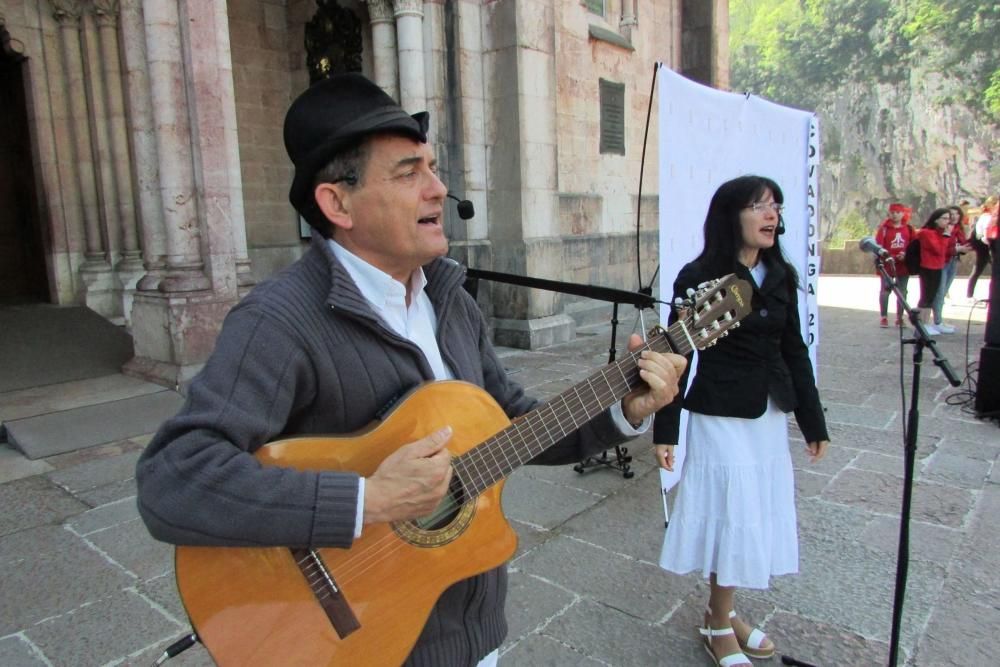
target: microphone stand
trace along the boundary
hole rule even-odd
[[[475,298],[478,290],[478,280],[480,279],[580,296],[612,303],[613,311],[611,322],[611,338],[608,364],[615,360],[616,348],[615,339],[619,322],[618,315],[620,304],[633,304],[641,313],[644,308],[654,308],[656,301],[652,296],[652,289],[643,289],[638,292],[631,292],[618,289],[522,276],[479,269],[467,268],[467,279],[465,287]],[[626,479],[632,478],[635,472],[631,470],[632,457],[625,446],[615,445],[615,460],[610,460],[607,449],[598,456],[590,456],[574,465],[574,471],[580,474],[595,466],[601,466],[619,470]]]
[[[909,526],[919,419],[919,397],[920,375],[924,349],[930,349],[934,357],[933,361],[942,371],[952,386],[957,387],[962,384],[947,360],[939,352],[936,343],[927,332],[919,317],[920,310],[909,306],[893,275],[889,274],[885,266],[886,260],[876,254],[876,267],[882,277],[891,288],[906,311],[914,330],[914,338],[902,340],[903,345],[914,344],[912,383],[910,407],[905,424],[904,467],[904,485],[901,512],[890,646],[889,667],[895,667],[898,661],[900,629],[909,559]],[[891,257],[887,262],[892,263]]]

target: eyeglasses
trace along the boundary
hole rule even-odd
[[[777,202],[755,202],[751,205],[743,207],[747,209],[751,209],[756,213],[764,213],[769,209],[779,215],[783,213],[784,206]]]

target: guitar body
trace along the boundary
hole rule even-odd
[[[502,482],[497,482],[444,523],[426,527],[412,521],[367,525],[350,549],[316,549],[359,626],[340,637],[289,548],[177,547],[176,578],[182,601],[201,641],[219,665],[399,665],[407,658],[440,594],[453,583],[504,564],[516,551],[517,538],[501,512]],[[385,420],[349,437],[302,437],[275,442],[261,448],[255,455],[262,464],[305,470],[353,471],[370,478],[382,461],[404,443],[415,441],[448,424],[454,429],[447,449],[459,456],[512,423],[487,392],[465,382],[447,381],[424,384],[404,398]]]

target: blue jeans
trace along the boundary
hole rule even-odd
[[[934,324],[941,324],[942,320],[943,302],[954,279],[957,271],[958,260],[957,255],[947,262],[942,270],[941,281],[932,305],[933,312]]]

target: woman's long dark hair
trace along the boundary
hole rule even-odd
[[[935,227],[943,229],[943,226],[937,224],[937,222],[940,218],[949,214],[950,209],[946,207],[947,208],[938,208],[933,211],[922,226],[922,228]]]
[[[742,244],[741,211],[763,197],[766,190],[770,190],[776,202],[783,203],[783,194],[777,183],[767,177],[747,175],[723,183],[713,195],[704,224],[704,247],[697,259],[712,275],[722,276],[732,272],[738,263],[738,257]],[[789,276],[789,290],[795,290],[798,286],[798,275],[795,269],[785,258],[780,246],[779,238],[776,234],[774,245],[770,248],[761,250],[761,256],[768,265],[783,264]],[[784,224],[779,215],[779,225]]]

